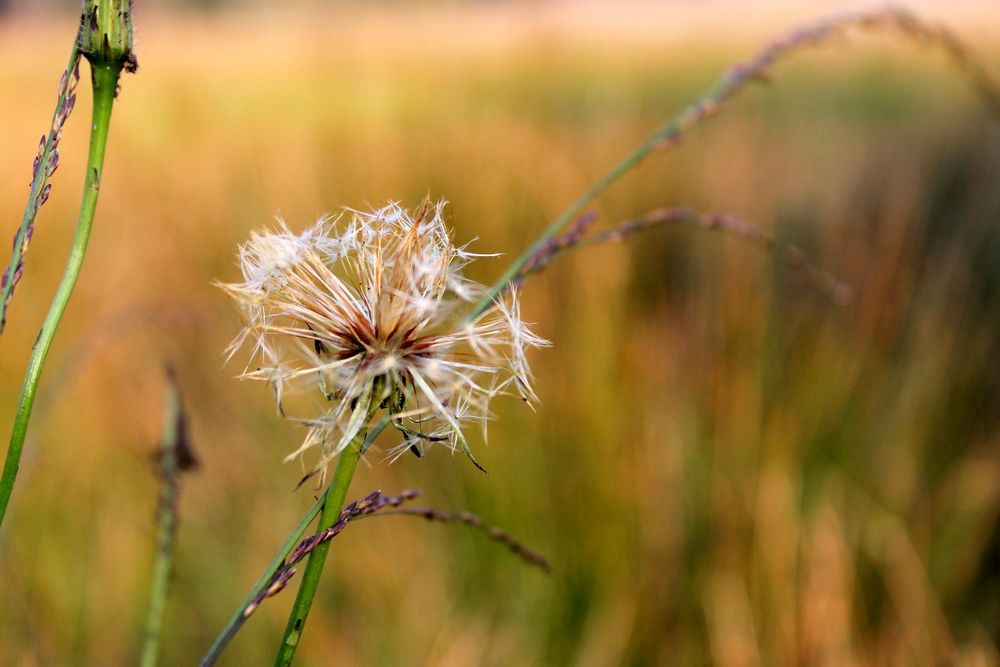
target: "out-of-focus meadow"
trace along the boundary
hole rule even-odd
[[[738,239],[680,228],[653,231],[628,245],[592,248],[558,261],[523,286],[524,314],[554,346],[533,353],[540,404],[499,401],[488,444],[472,442],[489,475],[443,450],[389,464],[375,451],[355,479],[350,496],[417,487],[436,508],[473,510],[551,557],[552,576],[528,568],[476,532],[397,516],[358,523],[336,538],[300,653],[303,665],[1000,664],[1000,130],[961,78],[936,53],[873,36],[799,56],[682,143],[628,176],[595,206],[605,224],[666,205],[688,204],[757,221],[854,286],[855,301],[835,307],[778,260]],[[340,207],[446,197],[456,237],[483,252],[517,253],[595,178],[669,115],[702,92],[727,67],[811,12],[803,8],[753,17],[662,9],[648,13],[547,6],[386,6],[380,9],[197,15],[138,13],[140,72],[125,79],[113,120],[102,197],[87,262],[45,373],[11,510],[0,536],[0,664],[9,665],[129,664],[140,643],[152,559],[157,482],[151,462],[160,427],[166,361],[176,366],[202,468],[184,481],[177,554],[166,618],[163,665],[190,665],[198,660],[312,499],[311,488],[292,493],[303,468],[280,462],[303,435],[278,417],[266,386],[235,381],[238,364],[223,367],[223,349],[240,328],[236,312],[212,281],[236,279],[235,245],[280,214],[295,230]],[[0,22],[0,207],[4,239],[19,221],[38,135],[47,125],[76,18],[68,15]],[[0,432],[7,438],[27,356],[65,260],[82,179],[90,92],[82,85],[49,204],[43,210],[0,349]],[[270,664],[294,591],[263,603],[220,664]],[[951,17],[943,4],[938,11],[999,70],[1000,11],[986,9]],[[503,257],[475,262],[474,277],[490,283],[506,265]]]

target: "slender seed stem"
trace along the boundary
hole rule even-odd
[[[178,478],[181,471],[177,452],[182,435],[180,398],[176,387],[171,383],[167,390],[161,448],[158,459],[159,469],[162,480],[158,505],[158,528],[156,556],[154,565],[143,645],[139,667],[155,667],[158,663],[160,641],[169,580],[172,565],[177,518]]]
[[[509,287],[521,277],[521,272],[538,250],[584,209],[591,201],[643,160],[655,149],[660,138],[672,128],[673,122],[664,126],[654,133],[598,180],[566,210],[549,225],[529,248],[517,258],[504,274],[499,278],[489,291],[470,312],[467,319],[473,321],[489,308],[498,298],[502,297]]]
[[[99,65],[92,67],[93,105],[90,144],[80,212],[71,251],[64,274],[32,351],[21,394],[0,482],[0,525],[3,520],[12,493],[32,409],[43,365],[81,269],[94,218],[99,193],[112,108],[122,65]]]
[[[301,637],[318,585],[330,546],[330,541],[317,546],[309,556],[296,598],[274,663],[275,667],[287,667],[291,665]],[[347,495],[350,484],[360,458],[360,447],[366,434],[361,431],[340,455],[321,513],[317,533],[325,530],[335,524],[338,520]]]
[[[502,275],[470,312],[466,320],[473,321],[483,313],[512,286],[526,275],[522,272],[538,251],[567,224],[580,215],[588,204],[624,175],[653,153],[673,147],[692,126],[716,115],[724,105],[746,89],[747,85],[756,81],[766,81],[768,72],[776,64],[808,47],[823,45],[851,30],[880,30],[894,31],[920,45],[929,44],[939,47],[968,78],[994,114],[1000,115],[1000,88],[989,72],[958,38],[945,28],[923,21],[904,8],[890,5],[865,11],[841,13],[797,28],[767,45],[752,59],[729,70],[704,94],[657,129],[592,185],[588,191],[569,206]]]

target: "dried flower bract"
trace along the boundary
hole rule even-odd
[[[472,456],[462,428],[475,421],[485,430],[490,400],[498,394],[514,394],[529,402],[533,397],[525,349],[546,344],[521,321],[516,292],[497,302],[475,319],[466,318],[471,303],[483,296],[484,287],[462,276],[462,269],[477,256],[453,243],[441,215],[445,204],[426,202],[413,214],[394,203],[372,212],[348,211],[335,220],[322,220],[299,235],[282,225],[274,232],[253,233],[238,253],[244,282],[222,285],[240,307],[247,326],[232,344],[229,355],[246,346],[253,354],[241,377],[266,381],[273,386],[280,413],[305,423],[310,429],[300,448],[287,457],[292,459],[315,447],[321,455],[313,471],[320,471],[382,412],[381,427],[390,424],[402,435],[402,443],[391,451],[394,456],[409,450],[419,455],[428,443],[441,443]],[[312,399],[305,416],[291,416],[285,397],[304,394]]]

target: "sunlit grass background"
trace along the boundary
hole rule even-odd
[[[524,286],[525,315],[554,346],[533,356],[541,405],[500,404],[488,445],[473,443],[488,475],[442,450],[388,465],[374,452],[349,494],[418,487],[437,508],[473,510],[551,556],[555,572],[547,578],[469,530],[392,517],[359,523],[336,539],[300,654],[303,665],[343,665],[1000,664],[1000,129],[940,56],[874,37],[799,57],[665,156],[654,158],[599,201],[605,224],[676,203],[741,215],[795,243],[854,287],[857,299],[845,309],[831,305],[770,256],[738,240],[680,229],[655,231],[630,245],[591,249],[559,262]],[[339,208],[447,197],[457,240],[477,239],[472,248],[514,254],[609,165],[738,60],[815,7],[759,14],[490,6],[387,7],[319,12],[182,14],[139,12],[141,73],[126,79],[113,121],[102,197],[88,261],[47,367],[11,512],[0,536],[0,665],[129,664],[137,653],[152,559],[156,486],[151,457],[160,427],[164,362],[176,366],[202,468],[185,480],[175,577],[167,610],[163,665],[195,664],[313,497],[309,489],[290,492],[303,470],[280,460],[303,436],[276,416],[266,387],[236,382],[221,352],[240,324],[214,280],[235,279],[235,245],[279,214],[295,229]],[[38,136],[45,129],[75,22],[70,13],[0,22],[0,234],[14,233]],[[28,352],[61,271],[79,196],[89,100],[83,91],[0,348],[0,432],[7,434]],[[222,665],[269,665],[294,593],[265,602],[233,644]],[[951,23],[999,67],[1000,12],[967,2]],[[503,257],[475,263],[476,278],[490,283],[506,264]]]

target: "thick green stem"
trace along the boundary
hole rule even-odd
[[[317,527],[317,533],[322,533],[338,522],[357,464],[370,442],[367,426],[371,421],[385,396],[383,377],[374,379],[367,393],[359,398],[347,428],[351,430],[357,429],[355,435],[339,455],[338,463],[326,494],[326,498]],[[313,602],[330,546],[329,541],[323,541],[310,553],[297,595],[287,623],[285,631],[274,662],[275,667],[287,667],[291,665]],[[360,423],[352,427],[356,419]]]
[[[92,68],[93,96],[93,109],[89,153],[80,212],[71,251],[64,274],[32,351],[18,406],[0,483],[0,525],[3,520],[12,492],[41,372],[55,334],[80,272],[88,242],[98,199],[112,108],[121,69],[121,65],[101,65]]]
[[[301,637],[318,585],[330,546],[328,541],[317,546],[308,557],[306,568],[274,663],[276,667],[286,667],[291,665]],[[348,492],[349,487],[361,455],[360,449],[366,435],[362,432],[357,435],[349,446],[340,455],[321,513],[317,532],[321,532],[334,525],[338,520]]]
[[[331,483],[306,513],[292,532],[287,538],[264,572],[255,583],[214,643],[200,663],[198,667],[212,667],[228,644],[242,627],[252,611],[251,606],[263,589],[272,581],[275,574],[284,564],[287,557],[301,541],[311,523],[323,509],[333,487]],[[389,419],[383,419],[365,435],[358,453],[362,455],[387,425]]]
[[[309,526],[323,508],[332,487],[328,486],[326,490],[307,512],[279,550],[238,608],[200,663],[198,667],[209,667],[215,663],[220,655],[248,618],[247,610],[263,588],[270,582],[275,572],[281,567],[289,553],[299,544]]]

